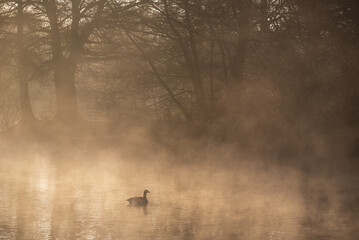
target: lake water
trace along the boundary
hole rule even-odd
[[[0,239],[165,239],[260,239],[273,240],[296,239],[359,239],[359,226],[357,216],[350,213],[346,214],[338,185],[319,178],[303,179],[303,175],[294,170],[273,168],[264,165],[248,163],[230,166],[222,166],[213,160],[200,164],[174,164],[164,158],[160,161],[152,159],[146,161],[102,151],[84,160],[81,154],[29,154],[23,157],[14,159],[4,155],[0,161]],[[144,188],[152,191],[148,195],[149,203],[146,208],[128,207],[126,198],[142,195]]]

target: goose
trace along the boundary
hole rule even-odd
[[[129,203],[129,205],[136,206],[144,206],[148,205],[148,201],[146,196],[148,192],[149,193],[151,192],[146,189],[145,191],[144,189],[143,197],[136,197],[130,198],[125,201],[128,201]]]

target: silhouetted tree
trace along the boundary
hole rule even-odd
[[[79,118],[79,113],[77,99],[77,93],[75,83],[75,75],[84,47],[93,31],[102,21],[106,0],[100,0],[95,2],[91,1],[79,1],[81,0],[59,2],[52,0],[42,1],[37,3],[41,10],[45,12],[50,24],[50,32],[52,57],[52,61],[54,74],[54,80],[56,88],[57,114],[57,118],[62,121],[70,122]],[[64,38],[68,41],[63,43]],[[71,23],[67,22],[71,19]]]
[[[18,71],[19,83],[20,97],[21,111],[22,119],[25,123],[29,122],[33,122],[35,118],[32,111],[30,99],[29,94],[28,79],[29,74],[27,70],[28,64],[25,44],[24,33],[24,20],[23,16],[24,6],[23,0],[17,0],[17,15],[16,19],[17,33],[17,41],[18,63]]]

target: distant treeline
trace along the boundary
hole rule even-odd
[[[324,132],[339,128],[358,129],[359,117],[359,3],[355,0],[130,0],[62,0],[4,1],[0,3],[0,126],[3,131],[20,121],[28,122],[44,119],[52,119],[66,123],[72,123],[79,119],[107,119],[113,121],[142,117],[175,123],[187,123],[205,131],[212,131],[221,134],[245,134],[252,129],[259,129],[269,136],[294,128],[301,131],[309,128]]]

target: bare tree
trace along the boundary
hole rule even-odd
[[[79,64],[84,47],[95,28],[101,24],[106,0],[92,1],[82,1],[78,0],[72,1],[58,2],[54,0],[48,0],[36,3],[40,8],[44,6],[44,11],[50,23],[50,31],[53,71],[54,71],[54,80],[56,88],[57,118],[61,121],[70,122],[79,118],[79,112],[77,100],[77,93],[75,83],[75,77],[78,64]],[[67,34],[69,35],[68,42],[64,42]],[[70,19],[71,23],[67,23]]]

